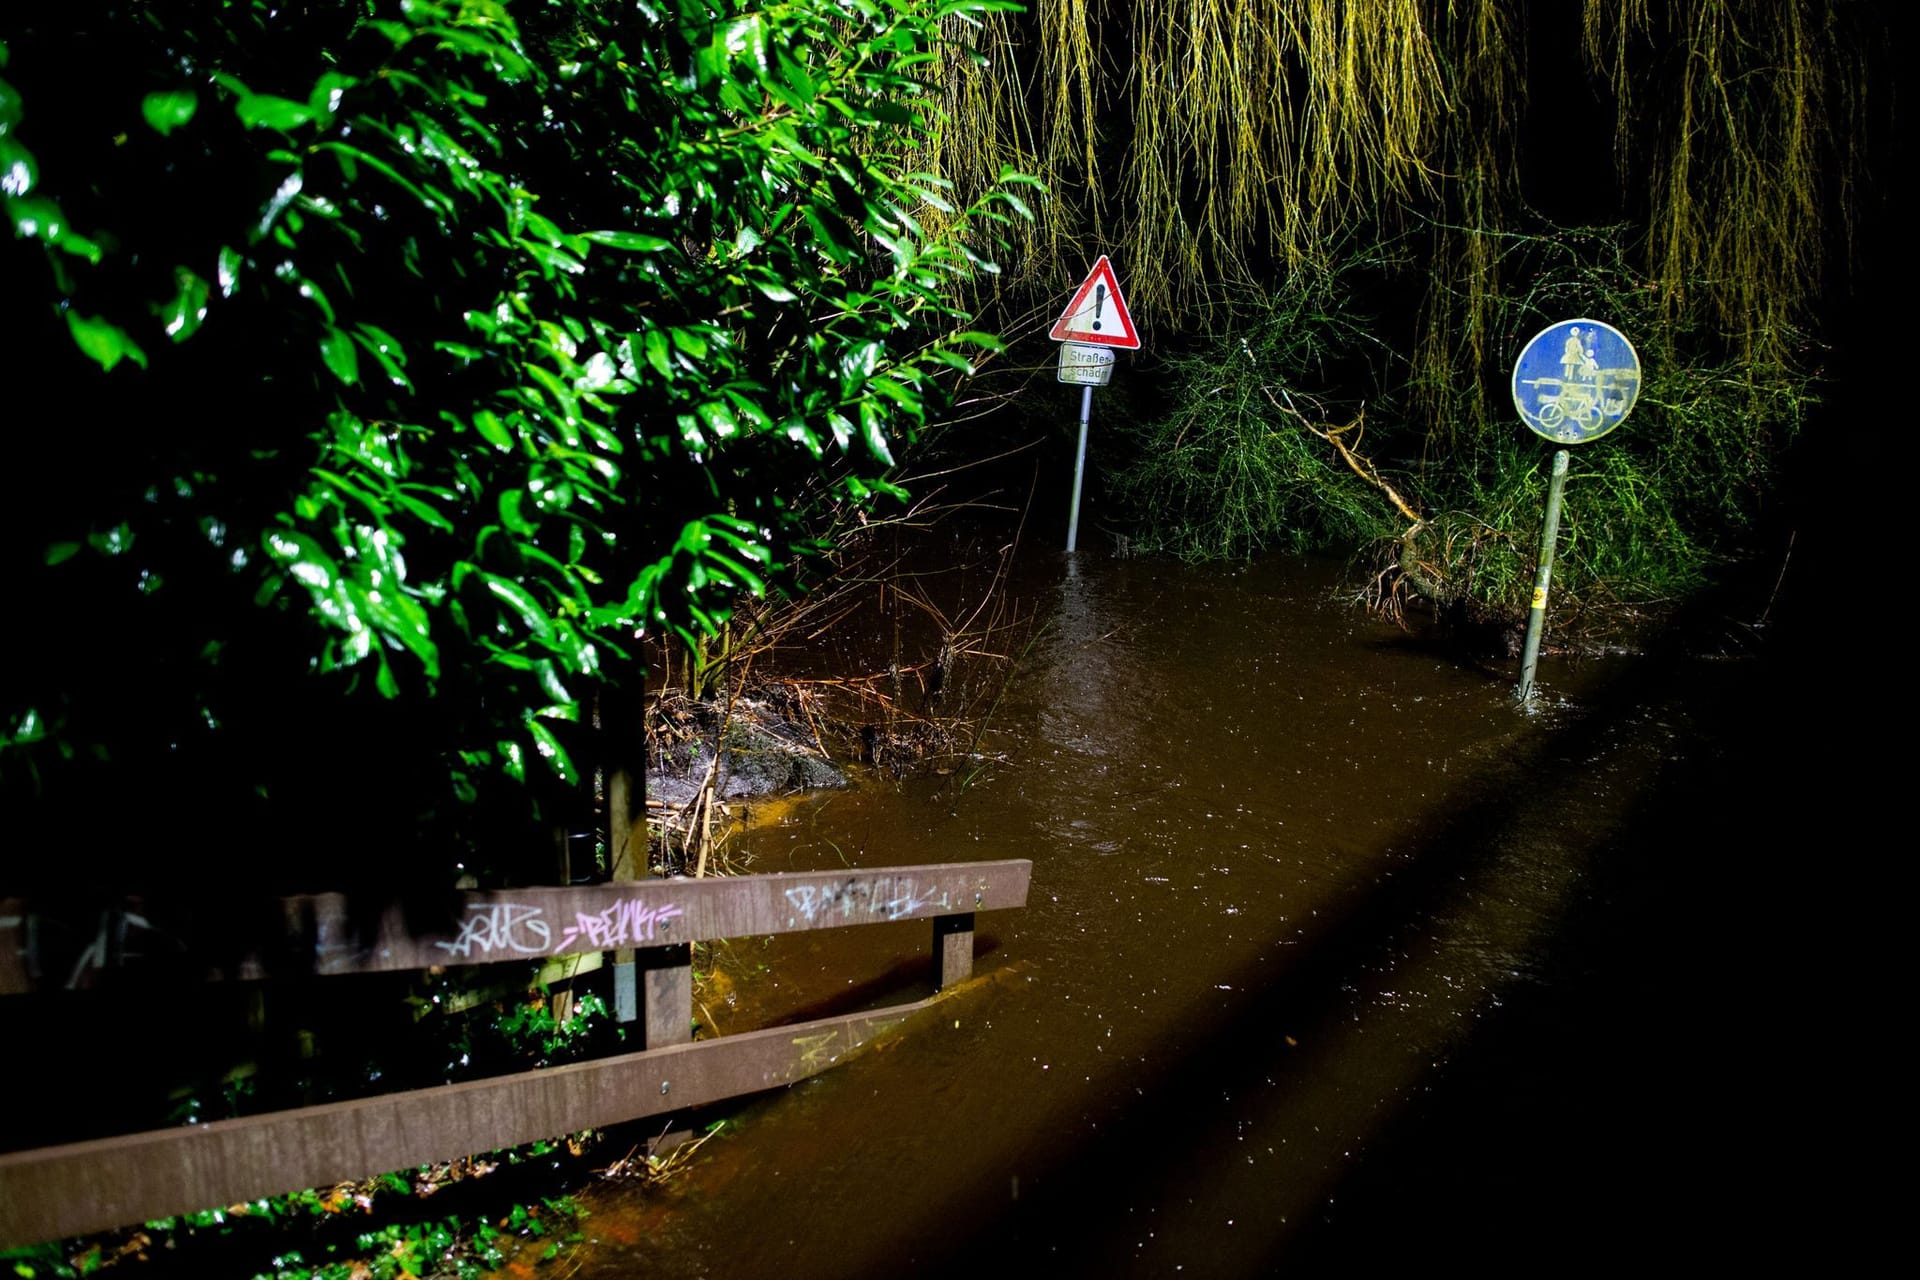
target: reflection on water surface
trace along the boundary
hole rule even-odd
[[[1257,1274],[1318,1247],[1347,1220],[1346,1186],[1393,1203],[1370,1153],[1397,1151],[1429,1095],[1518,1003],[1552,1001],[1552,940],[1587,908],[1601,861],[1623,842],[1664,775],[1702,748],[1686,705],[1618,692],[1624,672],[1648,670],[1650,659],[1542,667],[1547,709],[1524,716],[1512,704],[1510,675],[1451,660],[1331,599],[1332,572],[1312,562],[1280,559],[1237,571],[1034,555],[1008,589],[1032,602],[1039,627],[979,746],[991,766],[798,798],[769,808],[736,848],[756,872],[1030,856],[1035,884],[1027,910],[981,918],[981,978],[893,1042],[803,1086],[753,1102],[665,1199],[597,1191],[582,1275],[879,1275],[978,1270],[1080,1274]],[[810,1014],[838,999],[888,1001],[924,977],[924,922],[734,943],[716,962],[732,976],[727,1009],[707,1011],[727,1030]],[[1690,672],[1684,686],[1704,699],[1745,674],[1727,663]]]

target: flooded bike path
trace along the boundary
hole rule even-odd
[[[1621,1195],[1614,1243],[1636,1238],[1634,1200],[1664,1176],[1654,1154],[1613,1148],[1608,1126],[1670,1092],[1640,1076],[1592,1095],[1617,1070],[1661,1070],[1620,1047],[1666,1035],[1664,1069],[1683,1082],[1738,1000],[1692,1014],[1636,1004],[1615,982],[1598,1003],[1584,968],[1615,957],[1619,867],[1657,876],[1692,833],[1668,819],[1673,784],[1704,769],[1725,789],[1722,710],[1755,678],[1750,662],[1644,658],[1543,666],[1544,708],[1521,715],[1505,673],[1449,659],[1331,599],[1329,568],[1283,559],[1236,571],[1034,555],[1016,580],[1042,623],[990,722],[979,769],[799,798],[740,841],[756,872],[1024,857],[1035,862],[1028,908],[981,917],[976,980],[877,1048],[805,1084],[750,1102],[663,1194],[595,1187],[577,1275],[852,1276],[948,1273],[1256,1275],[1335,1254],[1399,1258],[1471,1239],[1481,1259],[1595,1231]],[[856,1002],[897,999],[926,977],[924,921],[730,944],[731,1004],[700,1012],[729,1032]],[[1618,1180],[1645,1156],[1639,1193]],[[1650,944],[1673,921],[1638,919]],[[1672,872],[1691,902],[1698,870]],[[1598,927],[1571,955],[1564,941]]]

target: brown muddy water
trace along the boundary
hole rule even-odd
[[[981,918],[976,979],[876,1048],[811,1081],[719,1112],[729,1123],[664,1191],[596,1186],[574,1276],[772,1277],[1013,1274],[1245,1276],[1415,1262],[1554,1274],[1651,1259],[1783,1257],[1780,1212],[1808,1209],[1804,1095],[1813,1032],[1791,913],[1769,859],[1798,838],[1806,780],[1789,771],[1798,703],[1750,647],[1661,645],[1633,657],[1542,663],[1543,706],[1524,714],[1512,702],[1513,669],[1449,654],[1336,600],[1333,568],[1287,558],[1232,571],[1032,552],[1005,590],[1037,623],[969,768],[901,781],[881,777],[763,808],[732,854],[754,872],[1024,857],[1035,864],[1028,908]],[[726,1031],[912,997],[927,977],[924,921],[728,944],[701,1015]]]

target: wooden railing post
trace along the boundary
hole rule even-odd
[[[634,953],[643,975],[644,1007],[644,1048],[651,1049],[686,1043],[692,1039],[692,964],[690,943],[643,948]]]
[[[210,980],[287,980],[593,955],[632,948],[641,1048],[615,1058],[259,1115],[0,1154],[0,1250],[524,1143],[560,1133],[660,1117],[652,1154],[685,1139],[692,1110],[816,1075],[908,1017],[932,1006],[936,998],[693,1042],[692,942],[811,931],[932,917],[937,985],[950,989],[973,974],[976,912],[1019,908],[1028,900],[1031,862],[1009,860],[712,878],[645,879],[621,884],[467,890],[415,901],[322,894],[284,898],[263,914],[223,924],[204,975]],[[73,943],[52,956],[34,903],[0,898],[0,996],[102,981],[137,983],[150,957],[141,946],[112,947],[92,933],[92,920],[54,930]],[[173,926],[141,909],[139,927],[166,934]],[[176,935],[187,956],[199,955],[190,929]],[[238,929],[253,949],[234,960]]]
[[[640,949],[633,953],[644,976],[644,1049],[651,1050],[692,1042],[692,967],[691,944],[685,943]],[[648,1141],[649,1155],[663,1155],[691,1138],[691,1130],[681,1123],[670,1123],[666,1130]],[[662,1099],[671,1101],[672,1078],[668,1076],[661,1080]]]
[[[635,713],[635,698],[626,690],[611,690],[602,696],[599,711],[605,769],[605,811],[604,830],[610,881],[617,883],[638,881],[646,871],[647,839],[644,814],[644,731],[641,716]],[[635,952],[631,947],[614,950],[614,1009],[616,1022],[633,1023],[640,1017]]]
[[[933,917],[934,954],[936,975],[936,990],[943,990],[967,979],[973,971],[975,915],[971,912]]]

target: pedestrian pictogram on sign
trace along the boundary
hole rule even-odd
[[[1640,359],[1630,340],[1615,327],[1589,318],[1555,323],[1537,334],[1520,353],[1512,378],[1513,399],[1526,425],[1537,434],[1562,444],[1581,443],[1598,438],[1619,425],[1634,407],[1643,382]]]
[[[1137,350],[1141,343],[1120,290],[1109,258],[1103,254],[1081,284],[1048,336],[1057,341],[1104,345]]]

